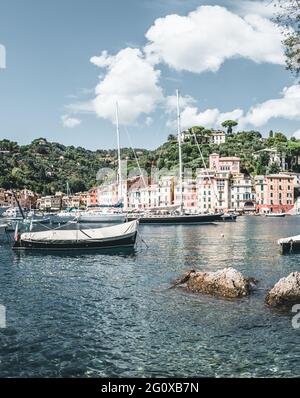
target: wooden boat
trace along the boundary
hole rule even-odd
[[[282,255],[283,254],[288,254],[300,252],[300,235],[296,235],[298,236],[295,236],[284,238],[278,240],[278,244],[280,245]]]
[[[138,225],[138,221],[134,221],[102,228],[92,229],[80,229],[79,223],[77,225],[77,229],[68,230],[54,229],[38,232],[30,232],[19,234],[17,228],[15,234],[15,242],[13,246],[13,250],[71,250],[78,249],[82,250],[93,249],[124,248],[134,247],[136,240]]]

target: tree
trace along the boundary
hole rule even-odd
[[[168,141],[175,141],[176,140],[176,136],[172,134],[169,134],[168,137]]]
[[[287,137],[282,133],[280,132],[276,132],[274,138],[275,138],[274,142],[275,140],[275,143],[279,143],[286,142],[288,141]]]
[[[233,126],[234,127],[238,125],[238,122],[233,120],[227,120],[222,123],[223,128],[224,127],[227,128],[227,134],[232,134],[233,130]]]
[[[274,133],[273,130],[270,130],[269,134],[269,138],[273,138],[274,137]]]
[[[272,163],[269,167],[268,171],[270,175],[271,174],[275,174],[279,173],[280,169],[280,166],[276,163]]]
[[[300,0],[274,0],[274,3],[278,10],[276,21],[282,27],[283,41],[285,48],[286,61],[287,69],[289,70],[298,77],[300,74]]]

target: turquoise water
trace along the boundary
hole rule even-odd
[[[267,291],[281,277],[300,269],[300,255],[280,256],[276,242],[278,238],[300,233],[300,217],[288,217],[281,219],[265,219],[257,217],[242,217],[235,223],[220,224],[216,226],[141,226],[140,230],[149,247],[139,244],[136,253],[101,255],[97,254],[31,255],[14,254],[5,243],[0,246],[0,304],[5,305],[7,312],[7,329],[0,329],[0,377],[78,377],[208,376],[243,377],[258,376],[285,377],[300,376],[300,330],[293,329],[291,323],[292,313],[281,314],[264,306],[264,297]],[[215,270],[231,266],[259,280],[258,290],[249,298],[238,300],[224,300],[188,293],[182,288],[168,289],[173,280],[188,269]]]

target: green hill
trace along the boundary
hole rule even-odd
[[[92,151],[79,147],[67,146],[57,143],[52,143],[43,138],[35,139],[31,144],[21,146],[14,142],[7,140],[0,141],[0,165],[1,169],[0,182],[0,187],[7,189],[21,189],[25,187],[41,194],[52,194],[65,188],[67,180],[73,193],[88,190],[96,184],[96,177],[98,170],[104,167],[117,168],[117,150],[102,150]],[[226,143],[217,145],[206,142],[212,131],[199,127],[195,127],[196,136],[207,164],[209,154],[217,153],[223,156],[239,156],[241,160],[242,172],[255,175],[273,173],[279,171],[277,164],[269,164],[270,160],[268,153],[254,154],[263,149],[270,148],[276,148],[279,153],[285,153],[289,171],[300,172],[298,157],[300,158],[300,141],[294,138],[289,139],[282,133],[271,133],[267,139],[262,138],[261,133],[254,131],[243,131],[236,134],[227,134]],[[170,135],[168,141],[155,150],[136,149],[141,167],[149,171],[152,166],[172,170],[176,168],[178,163],[178,146],[176,137]],[[182,144],[183,165],[194,169],[203,167],[194,137],[192,136]],[[137,167],[133,150],[129,148],[122,148],[122,158],[128,160],[129,171]]]

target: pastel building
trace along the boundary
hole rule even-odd
[[[230,206],[230,173],[226,172],[216,172],[213,170],[209,170],[205,169],[198,172],[197,179],[197,193],[198,211],[201,213],[210,213],[218,211],[227,211]]]
[[[294,206],[294,179],[292,176],[283,174],[273,174],[275,175],[259,176],[255,176],[255,188],[256,194],[257,208],[261,213],[276,212],[289,212]]]
[[[243,174],[237,174],[232,177],[230,189],[231,193],[230,192],[231,197],[230,202],[231,202],[230,206],[232,210],[245,212],[247,213],[256,211],[256,196],[252,181],[250,176],[246,176]]]
[[[197,213],[198,206],[197,199],[197,187],[196,182],[194,179],[190,178],[183,181],[182,188],[183,188],[182,193],[183,207],[186,213]],[[179,184],[176,184],[175,189],[175,196],[174,203],[176,204],[180,204],[181,199],[180,186]]]
[[[146,209],[153,208],[166,207],[170,206],[174,204],[174,177],[170,176],[163,176],[157,183],[153,183],[145,187],[145,184],[134,184],[129,188],[127,193],[128,199],[128,207],[131,209]]]
[[[240,158],[238,157],[220,157],[219,154],[214,153],[209,156],[209,169],[218,172],[227,172],[233,174],[239,174],[240,172]]]

